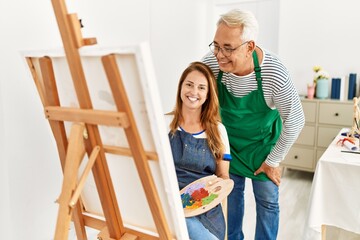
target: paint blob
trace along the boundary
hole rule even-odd
[[[204,183],[197,183],[199,184],[194,184],[188,187],[181,196],[183,208],[192,209],[196,209],[208,204],[210,204],[213,200],[217,198],[218,194],[209,193],[205,188],[204,189],[205,185]]]

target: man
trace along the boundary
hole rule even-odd
[[[287,70],[277,57],[256,45],[256,41],[258,30],[258,22],[252,13],[238,10],[232,10],[222,15],[219,20],[213,42],[209,46],[211,51],[203,58],[203,62],[209,65],[217,79],[221,116],[228,133],[233,161],[230,164],[230,177],[234,180],[235,186],[228,198],[228,240],[235,240],[244,239],[242,228],[244,209],[244,190],[246,178],[251,178],[256,202],[257,217],[256,222],[255,239],[276,239],[278,231],[279,219],[278,189],[281,176],[279,165],[298,136],[305,122],[300,100],[297,92]]]

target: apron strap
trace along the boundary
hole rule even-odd
[[[252,54],[253,56],[254,70],[256,75],[256,79],[259,80],[261,80],[261,69],[259,65],[258,59],[255,49]]]
[[[223,74],[223,70],[222,72],[219,68],[218,78],[217,76],[217,82],[221,82]]]
[[[261,73],[261,69],[259,65],[258,59],[255,49],[252,54],[253,56],[254,69],[256,76],[257,83],[258,87],[259,88],[257,89],[262,88],[261,82],[262,80]]]

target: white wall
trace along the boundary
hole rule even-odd
[[[10,235],[9,239],[51,239],[52,234],[48,235],[55,224],[57,207],[54,201],[59,194],[61,174],[60,167],[48,125],[44,118],[40,102],[34,84],[26,74],[25,67],[18,51],[21,49],[51,47],[60,44],[57,30],[52,27],[55,23],[51,8],[50,1],[22,1],[8,1],[1,7],[2,11],[0,25],[2,36],[0,51],[1,55],[0,71],[1,75],[1,100],[3,125],[1,131],[3,152],[1,158],[8,176],[8,187],[3,188],[9,190],[9,202],[8,218],[5,223],[1,225],[1,232],[5,231]]]
[[[237,8],[248,11],[250,11],[254,14],[257,19],[259,26],[259,34],[256,43],[263,48],[268,50],[276,54],[278,53],[279,31],[279,10],[280,0],[227,0],[215,0],[214,16],[213,21],[216,23],[220,15],[232,9]],[[217,31],[216,30],[216,25],[212,24],[213,32]]]
[[[306,94],[306,83],[312,83],[313,75],[312,66],[319,65],[333,77],[338,77],[347,76],[351,72],[356,72],[359,79],[360,69],[360,63],[359,59],[360,47],[360,33],[359,29],[360,23],[359,11],[360,7],[360,2],[356,0],[304,0],[300,1],[290,0],[282,0],[280,12],[279,55],[290,71],[297,88],[301,94]]]
[[[10,230],[8,227],[8,222],[10,219],[10,202],[9,187],[9,183],[8,181],[9,179],[7,161],[5,161],[5,157],[4,150],[5,152],[4,143],[4,127],[3,118],[4,114],[3,113],[2,104],[3,100],[1,90],[0,92],[0,189],[1,193],[0,204],[0,227],[0,231],[5,239],[11,239]],[[2,89],[2,85],[0,80],[0,89]],[[2,74],[0,74],[0,79],[2,78]]]
[[[177,82],[184,68],[192,61],[199,60],[208,50],[208,45],[210,41],[207,36],[208,0],[198,0],[194,1],[188,0],[168,1],[164,0],[150,1],[139,0],[125,1],[108,0],[105,5],[102,1],[91,0],[91,2],[83,0],[70,1],[69,10],[73,9],[82,20],[84,27],[82,31],[84,37],[96,37],[100,45],[115,45],[146,41],[150,42],[156,75],[159,81],[160,92],[169,93],[164,99],[163,103],[164,111],[171,111],[175,102],[175,96],[171,93],[176,93]]]
[[[48,124],[43,115],[41,103],[34,84],[18,52],[23,49],[45,49],[61,46],[61,41],[50,1],[38,0],[27,1],[23,0],[0,1],[0,31],[2,36],[0,50],[1,55],[0,74],[0,184],[2,196],[0,203],[0,231],[5,239],[47,240],[52,238],[56,221],[57,207],[54,201],[58,196],[61,184],[61,171],[54,141]],[[84,22],[83,37],[96,37],[100,45],[117,45],[131,42],[150,41],[156,73],[162,98],[164,111],[170,111],[174,105],[177,82],[182,71],[191,61],[198,60],[208,50],[207,46],[212,40],[212,27],[215,23],[212,18],[212,1],[202,0],[159,0],[155,1],[147,0],[117,1],[76,0],[68,1],[70,12],[76,12]],[[360,73],[360,64],[357,58],[360,49],[359,40],[360,31],[356,30],[360,23],[360,18],[356,15],[360,5],[357,0],[306,0],[300,1],[280,0],[279,56],[288,67],[300,93],[304,93],[306,84],[312,81],[312,65],[321,65],[333,75],[344,75],[351,71]]]
[[[1,174],[1,214],[0,231],[5,239],[49,240],[53,237],[56,220],[58,205],[54,203],[60,192],[62,175],[55,144],[50,128],[43,114],[43,109],[34,84],[24,63],[19,54],[20,49],[47,49],[61,46],[61,41],[50,1],[38,0],[27,1],[21,0],[1,1],[0,27],[2,39],[0,49],[1,54],[0,77],[0,126]],[[164,111],[170,111],[174,105],[177,82],[181,72],[190,61],[198,60],[206,51],[208,42],[206,38],[207,0],[182,0],[174,1],[160,0],[156,1],[144,0],[121,1],[113,0],[101,1],[78,0],[67,2],[69,11],[77,13],[84,23],[83,37],[97,37],[99,45],[115,45],[145,41],[149,41],[152,49],[155,68],[159,82],[160,92],[164,93],[163,99]]]
[[[54,166],[56,161],[49,161],[54,155],[50,154],[53,147],[46,124],[42,115],[34,84],[25,77],[24,66],[18,53],[19,48],[40,47],[54,42],[53,33],[56,37],[56,31],[50,30],[52,12],[48,11],[38,15],[38,11],[30,11],[36,4],[43,5],[51,2],[39,1],[20,1],[1,2],[2,13],[0,17],[0,29],[2,33],[1,48],[0,46],[1,58],[0,70],[2,118],[1,135],[1,168],[9,179],[1,181],[2,197],[5,201],[1,203],[1,213],[2,224],[0,225],[1,231],[8,235],[7,239],[25,239],[29,236],[39,239],[46,239],[42,235],[42,229],[49,229],[54,225],[53,216],[48,214],[55,210],[53,202],[58,192],[58,185],[55,179],[59,172],[58,166]],[[46,30],[41,33],[40,29]],[[8,183],[7,187],[4,183]]]
[[[1,90],[3,89],[4,85],[1,80],[5,78],[5,75],[0,66],[0,190],[1,194],[0,201],[0,231],[5,239],[11,239],[11,232],[8,223],[10,219],[10,205],[9,184],[8,165],[5,159],[5,135],[4,137],[5,131],[4,118],[3,103],[3,95]],[[0,2],[0,9],[4,9],[4,5],[3,2]],[[0,15],[0,23],[4,20],[2,15]],[[0,32],[4,32],[1,24],[0,25]],[[1,64],[4,64],[3,60],[1,58]]]

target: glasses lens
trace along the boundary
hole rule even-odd
[[[219,52],[220,50],[221,52],[225,57],[229,57],[231,55],[232,51],[233,50],[224,49],[214,45],[214,43],[211,43],[209,46],[209,47],[212,53],[213,51],[214,55],[217,55]]]

